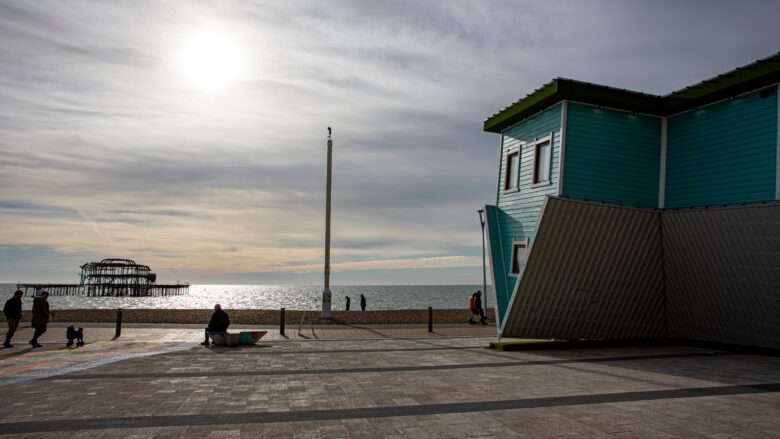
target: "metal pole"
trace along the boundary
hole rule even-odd
[[[283,336],[285,335],[285,308],[281,308],[280,313],[280,335]]]
[[[488,313],[488,294],[486,288],[486,266],[485,225],[485,217],[484,219],[485,212],[483,208],[478,210],[482,232],[482,254],[483,282],[484,308],[486,313]]]
[[[121,336],[122,322],[122,311],[121,309],[117,309],[116,319],[115,338],[116,339],[117,339]]]
[[[331,212],[332,167],[332,132],[331,127],[328,127],[327,152],[327,172],[326,195],[326,217],[325,240],[324,286],[322,297],[322,317],[326,319],[331,318],[331,301],[332,295],[329,287],[330,283],[330,234]]]
[[[429,333],[433,333],[433,314],[432,307],[429,306],[428,309],[428,331]]]

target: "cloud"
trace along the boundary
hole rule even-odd
[[[409,276],[448,283],[458,269],[473,276],[475,257],[482,252],[476,209],[495,200],[498,138],[480,131],[483,119],[553,77],[566,76],[659,94],[775,52],[780,31],[773,21],[780,11],[775,2],[709,7],[695,3],[656,5],[604,2],[519,4],[515,2],[304,2],[78,3],[20,2],[0,3],[0,239],[1,243],[33,267],[35,255],[18,249],[32,247],[70,255],[131,257],[171,275],[202,279],[265,279],[307,279],[303,269],[318,273],[322,261],[326,126],[334,126],[333,259],[343,279],[363,279],[371,273],[390,283]],[[247,67],[238,81],[215,96],[192,89],[179,76],[176,53],[191,33],[201,29],[228,32],[244,54]]]

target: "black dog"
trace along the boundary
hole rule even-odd
[[[66,347],[71,348],[75,342],[77,347],[84,346],[83,328],[79,328],[77,331],[72,325],[67,328],[66,333],[66,337],[68,340]]]

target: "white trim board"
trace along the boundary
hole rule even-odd
[[[504,141],[505,135],[503,130],[500,135],[499,157],[499,170],[497,180],[496,204],[496,206],[498,205],[502,188],[501,182],[502,176],[502,163],[504,151]]]
[[[564,173],[565,169],[564,162],[565,159],[566,131],[568,107],[568,101],[564,100],[562,105],[561,114],[560,139],[559,164],[558,168],[559,168],[557,187],[557,195],[561,196],[562,194]]]
[[[552,165],[554,142],[554,132],[549,133],[551,134],[542,137],[538,137],[532,142],[528,142],[528,145],[532,147],[532,163],[531,170],[532,168],[531,188],[550,185],[552,181]],[[546,180],[536,181],[537,158],[537,146],[544,143],[549,143],[549,154],[548,173],[548,177]]]
[[[520,273],[522,269],[517,274],[512,271],[516,261],[515,252],[515,248],[522,245],[525,250],[525,255],[524,261],[527,260],[529,243],[529,238],[527,237],[523,240],[513,240],[512,243],[510,258],[510,263],[509,267],[508,276],[513,277],[519,277]]]
[[[666,177],[667,165],[668,132],[668,121],[665,116],[661,121],[660,157],[659,176],[659,183],[658,206],[660,208],[665,208],[665,203]]]

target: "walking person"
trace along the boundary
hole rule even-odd
[[[365,312],[366,308],[366,299],[364,295],[362,293],[360,296],[360,306],[362,311]]]
[[[48,300],[48,291],[43,291],[40,295],[34,299],[32,313],[32,325],[34,328],[34,332],[32,340],[28,343],[34,347],[32,348],[43,347],[38,342],[38,338],[44,333],[46,332],[48,323],[51,315]]]
[[[346,302],[345,309],[346,311],[350,311],[351,298],[349,296],[345,296]]]
[[[482,307],[482,302],[481,297],[482,293],[479,289],[475,294],[474,306],[475,310],[474,314],[479,316],[480,318],[479,322],[483,325],[487,325],[487,320],[484,311]]]
[[[470,324],[475,324],[474,320],[474,316],[477,314],[476,303],[476,298],[477,292],[473,292],[469,297],[468,306],[470,312],[470,316],[468,322]]]
[[[205,340],[202,344],[205,346],[209,346],[209,333],[220,333],[224,336],[230,324],[230,320],[228,314],[222,309],[220,304],[215,304],[213,313],[208,324],[208,326],[205,330]]]
[[[22,316],[22,299],[23,293],[21,290],[17,290],[12,297],[5,302],[3,312],[7,321],[8,329],[3,346],[7,348],[12,348],[13,346],[11,343],[12,338],[17,329]]]

